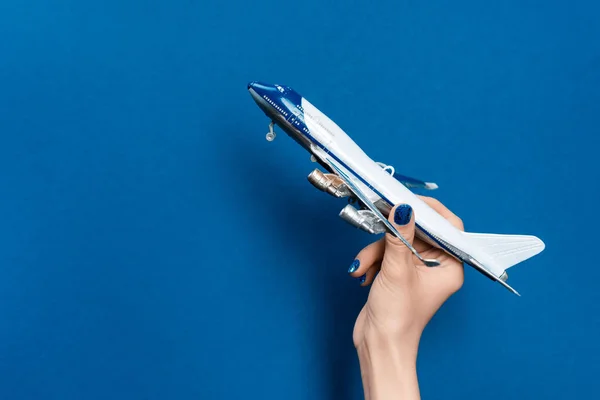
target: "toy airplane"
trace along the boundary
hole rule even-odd
[[[402,203],[410,204],[414,210],[417,236],[422,240],[445,251],[460,261],[466,263],[519,296],[517,291],[507,284],[507,269],[541,252],[546,245],[536,236],[469,233],[460,231],[415,195],[409,188],[437,189],[437,185],[397,174],[393,167],[372,160],[362,150],[343,130],[302,96],[289,87],[252,81],[248,86],[251,96],[271,121],[266,137],[269,142],[275,139],[274,125],[276,124],[311,154],[311,158],[330,172],[326,174],[316,168],[307,178],[315,187],[336,197],[348,197],[359,200],[362,209],[356,209],[350,204],[341,210],[340,216],[354,226],[372,234],[388,232],[396,236],[427,266],[438,266],[439,262],[433,259],[424,259],[386,218],[393,206]]]

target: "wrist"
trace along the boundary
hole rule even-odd
[[[365,393],[365,397],[371,400],[383,400],[400,398],[411,399],[419,399],[419,391],[416,370],[416,360],[420,335],[394,335],[373,330],[365,333],[364,340],[358,344],[357,349]]]
[[[413,348],[416,352],[423,330],[420,325],[413,321],[406,321],[398,319],[373,318],[368,312],[363,315],[359,316],[354,334],[355,344],[357,348],[363,342],[368,342],[370,347],[382,347],[388,349],[394,349],[404,352],[410,352]]]
[[[399,366],[407,366],[415,365],[416,361],[420,337],[420,332],[401,332],[383,331],[376,329],[367,329],[364,333],[363,340],[356,346],[359,357],[363,355],[368,357],[371,361],[375,362],[386,361],[393,362]]]

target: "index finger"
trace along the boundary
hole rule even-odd
[[[452,225],[459,229],[459,230],[464,231],[464,225],[462,220],[445,206],[438,200],[434,198],[426,196],[421,196],[417,196],[422,200],[439,214],[449,221]]]

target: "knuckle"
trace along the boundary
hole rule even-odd
[[[386,250],[390,249],[394,249],[406,251],[409,251],[406,245],[398,238],[396,236],[386,232]],[[404,239],[408,241],[408,242],[412,242],[413,237],[415,232],[407,232],[409,233],[400,232]]]

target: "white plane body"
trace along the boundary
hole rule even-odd
[[[393,176],[393,168],[384,168],[372,159],[336,124],[307,100],[291,89],[277,85],[267,85],[253,82],[249,86],[250,92],[255,100],[272,120],[310,152],[325,166],[342,178],[352,191],[370,209],[376,213],[381,213],[374,204],[384,202],[389,206],[405,203],[410,204],[414,211],[417,236],[435,246],[441,248],[458,259],[474,267],[484,274],[516,293],[505,281],[507,276],[505,271],[510,267],[541,252],[544,248],[544,243],[536,236],[481,234],[460,231],[418,197],[400,181]],[[425,188],[436,188],[437,185],[423,182]],[[362,199],[361,194],[368,198]]]

